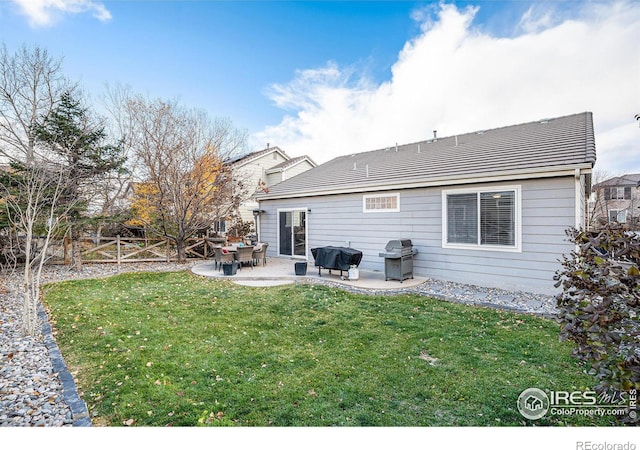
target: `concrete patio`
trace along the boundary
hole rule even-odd
[[[384,272],[359,270],[359,276],[357,280],[348,280],[346,270],[340,276],[340,271],[332,270],[330,275],[328,270],[322,269],[320,277],[317,269],[312,260],[308,262],[306,276],[295,275],[295,263],[302,261],[297,259],[278,257],[268,257],[266,266],[258,265],[254,267],[244,266],[238,269],[236,275],[225,275],[221,269],[216,269],[214,261],[208,261],[196,265],[191,269],[194,274],[204,276],[230,280],[238,284],[249,286],[271,286],[294,283],[307,279],[320,279],[350,286],[355,288],[377,290],[396,290],[402,288],[409,288],[417,286],[425,282],[426,278],[416,277],[412,279],[407,279],[402,282],[395,280],[385,281]]]

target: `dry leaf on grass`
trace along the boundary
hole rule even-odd
[[[429,355],[425,349],[423,349],[420,353],[419,358],[426,361],[431,365],[433,366],[439,360]]]

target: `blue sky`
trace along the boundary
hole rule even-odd
[[[96,99],[103,93],[105,83],[130,85],[133,91],[167,99],[179,99],[183,105],[205,109],[212,117],[229,117],[237,127],[249,130],[251,150],[263,148],[266,143],[279,146],[293,156],[308,154],[321,163],[334,156],[427,139],[437,128],[439,137],[586,111],[594,112],[598,158],[597,168],[610,173],[640,172],[640,129],[634,115],[640,112],[640,3],[628,1],[481,1],[459,2],[402,1],[246,2],[200,1],[0,0],[0,39],[11,51],[24,43],[45,46],[52,54],[64,57],[64,72]]]
[[[0,5],[0,38],[12,49],[25,42],[41,44],[56,55],[64,55],[64,69],[72,79],[79,79],[89,92],[100,92],[105,82],[130,84],[134,90],[165,98],[179,98],[185,104],[206,109],[212,116],[228,116],[240,127],[255,131],[281,120],[282,113],[264,93],[272,83],[287,83],[298,69],[322,66],[329,60],[345,66],[355,65],[379,81],[389,76],[391,66],[406,40],[420,31],[409,15],[416,2],[297,2],[153,1],[111,1],[101,2],[111,14],[110,20],[99,21],[90,11],[66,15],[53,9],[51,23],[34,25],[20,10],[19,5],[5,0]]]

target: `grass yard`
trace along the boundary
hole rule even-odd
[[[186,272],[125,274],[105,279],[62,282],[46,286],[44,301],[57,334],[56,339],[96,425],[179,426],[211,425],[236,426],[442,426],[615,425],[613,417],[547,417],[531,423],[518,413],[516,400],[523,390],[532,386],[547,390],[583,390],[592,387],[592,378],[583,374],[570,355],[571,345],[558,342],[558,324],[537,317],[455,304],[412,295],[386,297],[359,295],[321,286],[293,285],[265,288],[242,287],[229,282],[200,278]]]

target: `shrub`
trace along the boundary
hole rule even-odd
[[[630,232],[618,224],[610,224],[595,234],[571,228],[567,232],[568,237],[577,247],[569,256],[564,255],[561,268],[555,275],[556,287],[562,287],[562,292],[556,296],[559,310],[558,319],[561,325],[560,339],[574,341],[576,346],[572,354],[585,365],[588,372],[598,379],[596,390],[600,392],[611,391],[622,392],[640,388],[640,325],[638,314],[640,307],[640,274],[638,266],[640,259],[640,239],[637,233]]]

